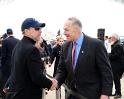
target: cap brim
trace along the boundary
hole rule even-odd
[[[37,28],[41,28],[45,27],[45,23],[38,23],[33,26],[30,27]]]
[[[39,23],[39,27],[45,27],[45,23]]]

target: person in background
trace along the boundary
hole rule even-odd
[[[7,82],[5,87],[7,88],[9,87],[6,94],[6,99],[41,99],[42,97],[42,89],[45,88],[53,90],[55,90],[57,85],[57,81],[54,79],[48,79],[44,74],[44,65],[41,59],[40,53],[38,49],[35,45],[35,44],[40,38],[42,30],[41,32],[41,30],[44,26],[45,28],[45,23],[41,23],[36,20],[37,19],[31,18],[26,18],[23,22],[21,26],[22,34],[23,32],[23,37],[19,43],[18,43],[13,52],[12,57],[12,67],[11,74]],[[5,91],[6,93],[6,90]]]
[[[51,56],[51,62],[52,64],[55,59],[54,70],[53,77],[55,77],[56,72],[59,62],[60,55],[61,47],[64,42],[64,40],[60,35],[58,38],[57,36],[56,44],[53,48]]]
[[[71,90],[68,92],[73,92],[77,95],[71,94],[69,94],[67,99],[81,99],[81,96],[86,98],[89,99],[109,99],[109,95],[111,95],[113,82],[111,66],[110,65],[108,55],[104,45],[103,42],[97,39],[86,36],[83,32],[82,34],[82,24],[80,20],[74,17],[70,17],[72,18],[68,18],[64,25],[64,33],[67,39],[67,43],[66,41],[62,46],[59,64],[57,70],[55,77],[56,78],[58,82],[58,86],[61,86],[66,80],[66,83],[67,87]]]
[[[114,79],[115,89],[115,93],[112,95],[116,98],[121,98],[122,94],[121,93],[121,84],[120,80],[123,73],[122,69],[123,71],[124,69],[124,64],[122,64],[122,63],[124,59],[124,53],[123,48],[120,43],[118,34],[112,34],[111,37],[111,53],[109,53],[109,57],[113,73]]]
[[[38,49],[40,52],[41,60],[42,60],[44,64],[44,68],[46,71],[46,65],[48,65],[50,61],[50,52],[48,48],[48,46],[46,42],[43,38],[39,38],[41,39],[39,40],[35,43],[35,45]]]
[[[56,41],[56,45],[54,46],[52,51],[53,51],[51,55],[51,62],[52,64],[55,59],[54,69],[53,76],[54,78],[55,76],[59,62],[61,50],[61,47],[64,42],[64,40],[61,36],[57,36]],[[61,89],[60,87],[57,91],[56,89],[56,99],[61,99]]]
[[[48,57],[49,53],[48,52],[47,54],[48,50],[47,48],[44,48],[48,46],[46,44],[48,43],[43,43],[46,41],[41,37],[37,42],[36,40],[35,46],[39,51],[40,52],[41,62],[43,62],[43,67],[44,71],[43,74],[46,75],[47,70],[46,72],[47,66],[47,64],[49,63],[48,60],[49,55]],[[42,99],[44,99],[45,98],[46,99],[46,94],[48,94],[47,91],[48,90],[43,89],[42,92]],[[45,45],[44,46],[44,44],[45,44]]]
[[[5,84],[10,75],[12,65],[11,67],[11,58],[13,50],[18,42],[19,42],[19,39],[15,38],[13,35],[13,30],[10,28],[8,28],[7,31],[7,38],[3,39],[2,42],[2,48],[1,61],[1,65],[2,79],[2,86],[3,88]],[[3,92],[2,97],[4,99],[5,98],[5,94]]]

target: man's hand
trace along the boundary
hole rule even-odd
[[[110,98],[106,95],[101,95],[100,99],[108,99]]]
[[[52,85],[50,89],[51,91],[56,90],[58,83],[59,82],[55,79],[52,79]]]

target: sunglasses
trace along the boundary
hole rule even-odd
[[[37,31],[38,31],[42,28],[33,28]]]

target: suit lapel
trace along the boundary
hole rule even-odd
[[[72,51],[73,43],[71,42],[69,47],[68,48],[68,57],[69,63],[67,64],[70,64],[69,67],[71,71],[73,71],[72,62]]]
[[[82,43],[80,51],[78,57],[75,70],[77,71],[76,68],[77,70],[82,63],[79,62],[83,62],[83,59],[87,58],[85,57],[87,53],[85,52],[88,50],[87,47],[88,43],[87,40],[87,36],[84,35],[84,39]]]
[[[65,48],[64,51],[66,51],[62,54],[65,54],[66,58],[65,56],[65,63],[67,67],[66,66],[68,73],[68,79],[72,80],[73,78],[73,73],[74,75],[72,64],[72,44],[74,43],[70,42],[69,43]]]

